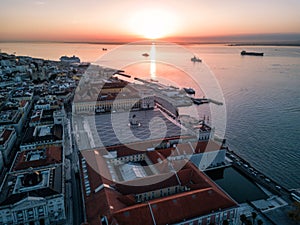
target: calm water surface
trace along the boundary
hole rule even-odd
[[[205,173],[213,180],[224,190],[236,201],[239,203],[245,203],[248,201],[253,201],[261,199],[267,199],[268,197],[259,187],[250,180],[233,168],[231,167],[227,167],[227,168],[219,170],[209,171]]]
[[[223,90],[227,112],[227,123],[226,136],[229,147],[250,162],[253,166],[284,186],[288,188],[300,188],[300,59],[300,47],[246,47],[215,45],[189,45],[184,47],[198,55],[203,59],[203,64],[207,65],[215,76]],[[78,55],[82,61],[94,61],[116,47],[116,45],[76,44],[59,44],[49,43],[41,44],[7,43],[0,43],[1,52],[15,53],[19,55],[28,55],[34,57],[57,60],[63,55]],[[174,78],[176,84],[180,86],[191,86],[187,80],[182,78],[182,74],[173,72],[175,70],[165,65],[157,68],[157,72],[170,79]],[[264,52],[265,56],[261,57],[241,56],[239,52],[243,50]],[[137,65],[139,75],[148,70],[146,65]],[[166,48],[166,53],[171,57],[181,57]],[[144,53],[137,50],[132,52],[127,52],[128,56]],[[194,66],[188,58],[186,66]],[[145,45],[145,52],[150,52],[150,47]],[[207,107],[201,106],[200,110],[206,111]],[[103,52],[101,48],[107,48],[108,52]],[[197,94],[202,95],[199,89]],[[131,69],[131,72],[137,70]]]

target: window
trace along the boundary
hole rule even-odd
[[[44,215],[44,211],[42,207],[41,206],[38,210],[38,212],[39,216],[43,216]]]
[[[229,217],[234,218],[234,210],[231,211],[231,216]]]
[[[215,217],[215,222],[218,223],[219,219],[219,215],[217,214]]]
[[[34,217],[34,215],[32,209],[31,209],[27,211],[28,217],[28,219],[33,219]]]
[[[17,215],[18,218],[22,218],[23,217],[23,213],[22,212],[18,212]]]
[[[207,219],[207,224],[210,224],[211,218],[209,216]]]

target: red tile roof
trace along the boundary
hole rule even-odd
[[[170,172],[146,177],[120,183],[116,183],[106,178],[108,171],[106,163],[102,156],[94,151],[85,151],[82,155],[86,158],[88,175],[88,179],[90,183],[91,193],[89,196],[85,195],[86,214],[89,224],[94,225],[101,225],[101,216],[106,216],[110,224],[129,224],[133,225],[138,224],[148,225],[153,224],[153,219],[151,215],[149,206],[147,202],[139,203],[135,202],[134,194],[142,193],[178,185],[180,180],[181,185],[190,188],[190,190],[164,197],[148,200],[150,204],[156,224],[167,224],[179,222],[184,220],[209,214],[214,211],[228,209],[233,207],[237,207],[237,203],[221,190],[203,173],[193,164],[189,162],[178,161],[174,162],[174,168],[181,167],[178,171],[176,176],[174,172]],[[104,188],[97,192],[94,190],[102,184],[107,184]]]
[[[174,186],[179,185],[178,180],[177,180],[175,175],[172,171],[168,173],[150,176],[129,181],[115,184],[116,190],[125,195],[132,194],[138,194],[156,190],[160,189],[163,187],[170,187]]]
[[[6,144],[4,143],[9,139],[13,132],[13,130],[11,129],[5,129],[3,130],[5,131],[1,132],[0,137],[0,145]]]
[[[163,141],[160,139],[156,140],[152,140],[146,141],[123,145],[109,146],[106,147],[107,151],[117,151],[117,156],[119,157],[137,154],[142,153],[146,151],[150,148],[153,148],[161,143]],[[179,139],[179,138],[182,139],[182,140],[191,138],[191,136],[175,136],[173,137],[165,138],[164,141],[167,141]]]
[[[210,140],[210,141],[207,142],[207,141],[195,143],[191,143],[194,149],[195,149],[195,153],[201,153],[214,151],[218,150],[223,149],[222,145]]]
[[[149,203],[144,203],[125,208],[114,213],[113,214],[114,219],[116,220],[118,224],[127,224],[136,225],[134,224],[152,225],[154,219],[157,225],[171,224],[185,220],[191,219],[203,215],[209,214],[220,209],[224,209],[234,207],[237,205],[225,195],[224,195],[219,191],[213,188],[203,188],[205,189],[200,189],[182,193],[162,198],[149,201]],[[149,206],[153,213],[153,218],[152,218]]]
[[[88,172],[91,172],[94,177],[95,175],[95,179],[90,180],[91,184],[91,189],[95,189],[100,185],[102,184],[102,180],[104,179],[108,181],[112,181],[111,175],[107,167],[108,167],[106,160],[101,156],[105,154],[105,149],[102,149],[98,150],[89,150],[81,151],[82,156],[86,159],[88,166]],[[99,181],[99,175],[101,175],[100,178],[101,178]],[[109,182],[107,183],[111,183],[113,182]]]
[[[217,151],[221,149],[223,149],[222,145],[210,140],[210,141],[195,142],[178,144],[177,147],[177,149],[173,147],[165,149],[162,149],[156,150],[160,153],[166,158],[170,156],[188,155],[198,153],[202,153],[206,152]]]
[[[24,100],[21,100],[20,103],[20,107],[24,107],[28,101]]]
[[[31,121],[30,122],[32,123],[40,121],[40,115],[36,115],[33,117],[31,117]]]
[[[13,168],[13,171],[22,170],[31,167],[35,168],[36,167],[45,166],[57,163],[61,163],[62,161],[62,147],[60,146],[51,146],[47,148],[45,152],[45,158],[37,160],[31,161],[26,161],[26,157],[29,152],[33,151],[35,150],[31,150],[20,152],[17,154],[15,162],[12,168]]]

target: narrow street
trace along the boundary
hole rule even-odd
[[[68,220],[70,224],[79,225],[83,222],[83,205],[81,191],[80,178],[78,170],[79,166],[78,157],[78,149],[72,134],[73,130],[72,129],[72,117],[71,113],[67,113],[69,114],[67,115],[69,124],[67,126],[68,131],[68,135],[66,135],[66,145],[65,143],[66,148],[69,148],[66,154],[67,154],[66,159],[70,160],[70,178],[71,178],[67,183],[67,190],[69,198],[66,199],[68,207],[70,211],[71,212],[66,215],[69,216]]]

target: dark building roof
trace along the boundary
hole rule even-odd
[[[3,187],[0,194],[0,206],[13,204],[20,201],[25,198],[29,196],[38,197],[46,197],[62,193],[62,165],[58,165],[60,166],[53,167],[46,170],[50,172],[47,176],[50,180],[44,181],[45,185],[42,185],[35,187],[38,184],[43,181],[44,178],[41,178],[39,174],[43,173],[46,169],[34,170],[29,170],[25,172],[19,173],[12,173],[8,174],[8,175],[4,181]],[[31,186],[33,187],[27,191],[15,192],[16,185],[21,186],[27,188]],[[18,179],[21,180],[21,184],[16,182]],[[23,180],[27,178],[27,181]]]
[[[0,116],[0,125],[13,124],[17,124],[21,118],[22,116],[22,115],[18,109],[14,110],[9,110],[1,111]]]
[[[56,124],[52,126],[48,125],[45,126],[48,126],[50,128],[50,132],[44,135],[40,135],[40,128],[43,126],[29,127],[26,131],[22,144],[34,143],[36,142],[54,140],[52,141],[62,140],[62,134],[63,130],[62,125],[58,124]],[[39,130],[36,130],[37,129]]]
[[[111,82],[107,82],[103,85],[102,89],[108,89],[121,88],[125,88],[129,83],[129,82],[122,80],[117,79],[115,78],[111,78]]]
[[[56,110],[54,109],[47,110],[43,109],[37,109],[39,110],[34,110],[32,114],[30,122],[33,123],[46,124],[53,124],[54,120],[53,116],[53,112]]]
[[[14,132],[13,129],[5,129],[1,132],[0,130],[0,145],[2,145],[6,143],[6,142],[10,137],[13,133]]]
[[[15,171],[27,169],[31,167],[34,168],[44,166],[46,166],[57,163],[58,164],[62,162],[62,147],[60,146],[50,146],[44,149],[33,150],[29,150],[17,153],[15,161],[12,167],[12,171]]]

